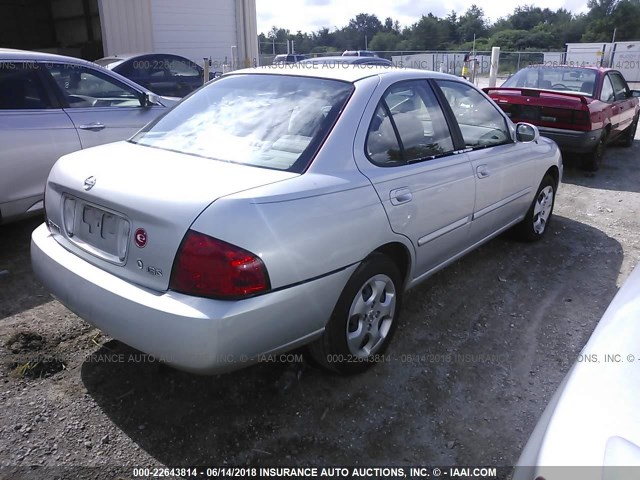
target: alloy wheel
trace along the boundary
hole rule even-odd
[[[358,291],[350,307],[346,331],[347,343],[350,353],[360,358],[364,358],[376,353],[381,347],[391,328],[394,317],[397,299],[396,289],[394,283],[390,277],[384,274],[378,274],[366,281]]]
[[[536,234],[541,234],[545,231],[547,223],[552,211],[554,192],[553,187],[547,186],[541,190],[538,195],[534,207],[533,224],[533,228]]]

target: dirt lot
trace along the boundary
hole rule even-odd
[[[545,405],[581,349],[615,293],[640,258],[640,141],[630,149],[611,147],[601,171],[593,177],[568,165],[550,231],[543,241],[529,246],[501,236],[432,278],[407,294],[399,329],[389,352],[391,360],[358,377],[343,378],[325,373],[303,361],[261,364],[235,373],[214,377],[199,377],[172,370],[100,334],[48,296],[30,271],[29,235],[40,219],[0,228],[0,450],[0,466],[109,466],[91,473],[92,478],[113,478],[116,466],[203,465],[418,465],[513,465]],[[0,477],[16,478],[16,472],[5,467]]]

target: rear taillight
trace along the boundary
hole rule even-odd
[[[74,235],[75,224],[76,206],[76,199],[69,197],[65,197],[63,203],[63,218],[65,230],[68,237],[73,237]]]
[[[587,130],[591,130],[592,126],[591,123],[590,112],[582,110],[580,111],[574,111],[574,116],[572,122],[576,125],[582,127],[581,129]]]
[[[250,296],[265,292],[271,288],[266,267],[260,258],[252,253],[241,248],[195,231],[189,230],[182,243],[175,258],[170,281],[169,288],[182,293],[198,296],[225,299],[236,299]]]

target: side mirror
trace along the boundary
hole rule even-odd
[[[150,92],[145,92],[142,96],[140,102],[143,107],[150,107],[156,105],[162,105],[160,98],[160,96],[154,93]]]
[[[536,126],[526,123],[518,123],[516,126],[516,138],[518,142],[526,143],[537,142],[540,136],[538,129]]]

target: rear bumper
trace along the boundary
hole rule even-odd
[[[355,269],[355,265],[333,274],[299,285],[241,301],[222,301],[189,296],[170,291],[156,292],[126,281],[92,265],[61,247],[44,224],[33,231],[31,246],[32,265],[37,276],[59,301],[79,316],[116,339],[181,369],[197,373],[217,373],[237,369],[259,361],[261,356],[287,351],[312,340],[321,334],[344,286]]]
[[[563,152],[578,153],[586,153],[594,150],[602,134],[602,129],[599,129],[586,132],[550,128],[548,127],[538,127],[540,135],[550,138],[555,141]]]

